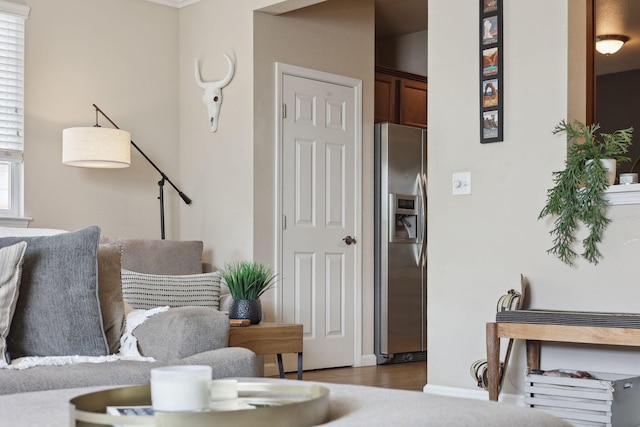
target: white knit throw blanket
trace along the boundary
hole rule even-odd
[[[32,356],[15,359],[10,365],[0,366],[0,369],[8,369],[21,370],[39,366],[56,366],[80,363],[96,363],[111,362],[121,360],[126,360],[152,362],[156,360],[151,357],[145,357],[140,354],[137,347],[137,339],[132,333],[135,328],[142,324],[150,317],[154,315],[169,310],[168,306],[154,308],[149,310],[133,310],[127,315],[126,322],[125,331],[120,340],[120,351],[116,354],[104,356],[81,356],[77,355],[40,357]]]

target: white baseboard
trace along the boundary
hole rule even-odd
[[[368,354],[364,355],[361,355],[360,358],[359,363],[353,366],[359,367],[364,366],[372,366],[377,364],[377,360],[375,354]]]
[[[453,387],[435,385],[427,384],[423,389],[424,393],[447,396],[479,400],[488,400],[488,392],[481,390],[466,389]],[[500,393],[499,402],[519,406],[525,406],[524,397],[519,395]]]

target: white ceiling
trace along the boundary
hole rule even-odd
[[[180,8],[197,2],[201,0],[146,0],[155,3],[156,3],[177,8]]]

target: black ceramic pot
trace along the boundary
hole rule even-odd
[[[243,299],[239,300],[234,299],[229,310],[229,319],[249,319],[251,324],[260,324],[262,317],[262,311],[260,299],[254,300]]]

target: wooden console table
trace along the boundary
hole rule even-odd
[[[540,368],[540,350],[542,341],[627,346],[640,346],[640,329],[632,328],[554,325],[546,324],[512,323],[487,322],[486,326],[487,372],[489,399],[497,402],[499,392],[500,338],[510,338],[526,340],[527,366],[529,370]]]
[[[300,324],[287,324],[264,322],[258,323],[260,324],[241,327],[230,327],[229,334],[229,347],[242,347],[247,348],[259,355],[276,354],[277,358],[280,377],[284,379],[284,370],[282,360],[282,353],[297,353],[298,357],[298,365],[297,376],[300,381],[302,379],[303,351],[303,326]]]

